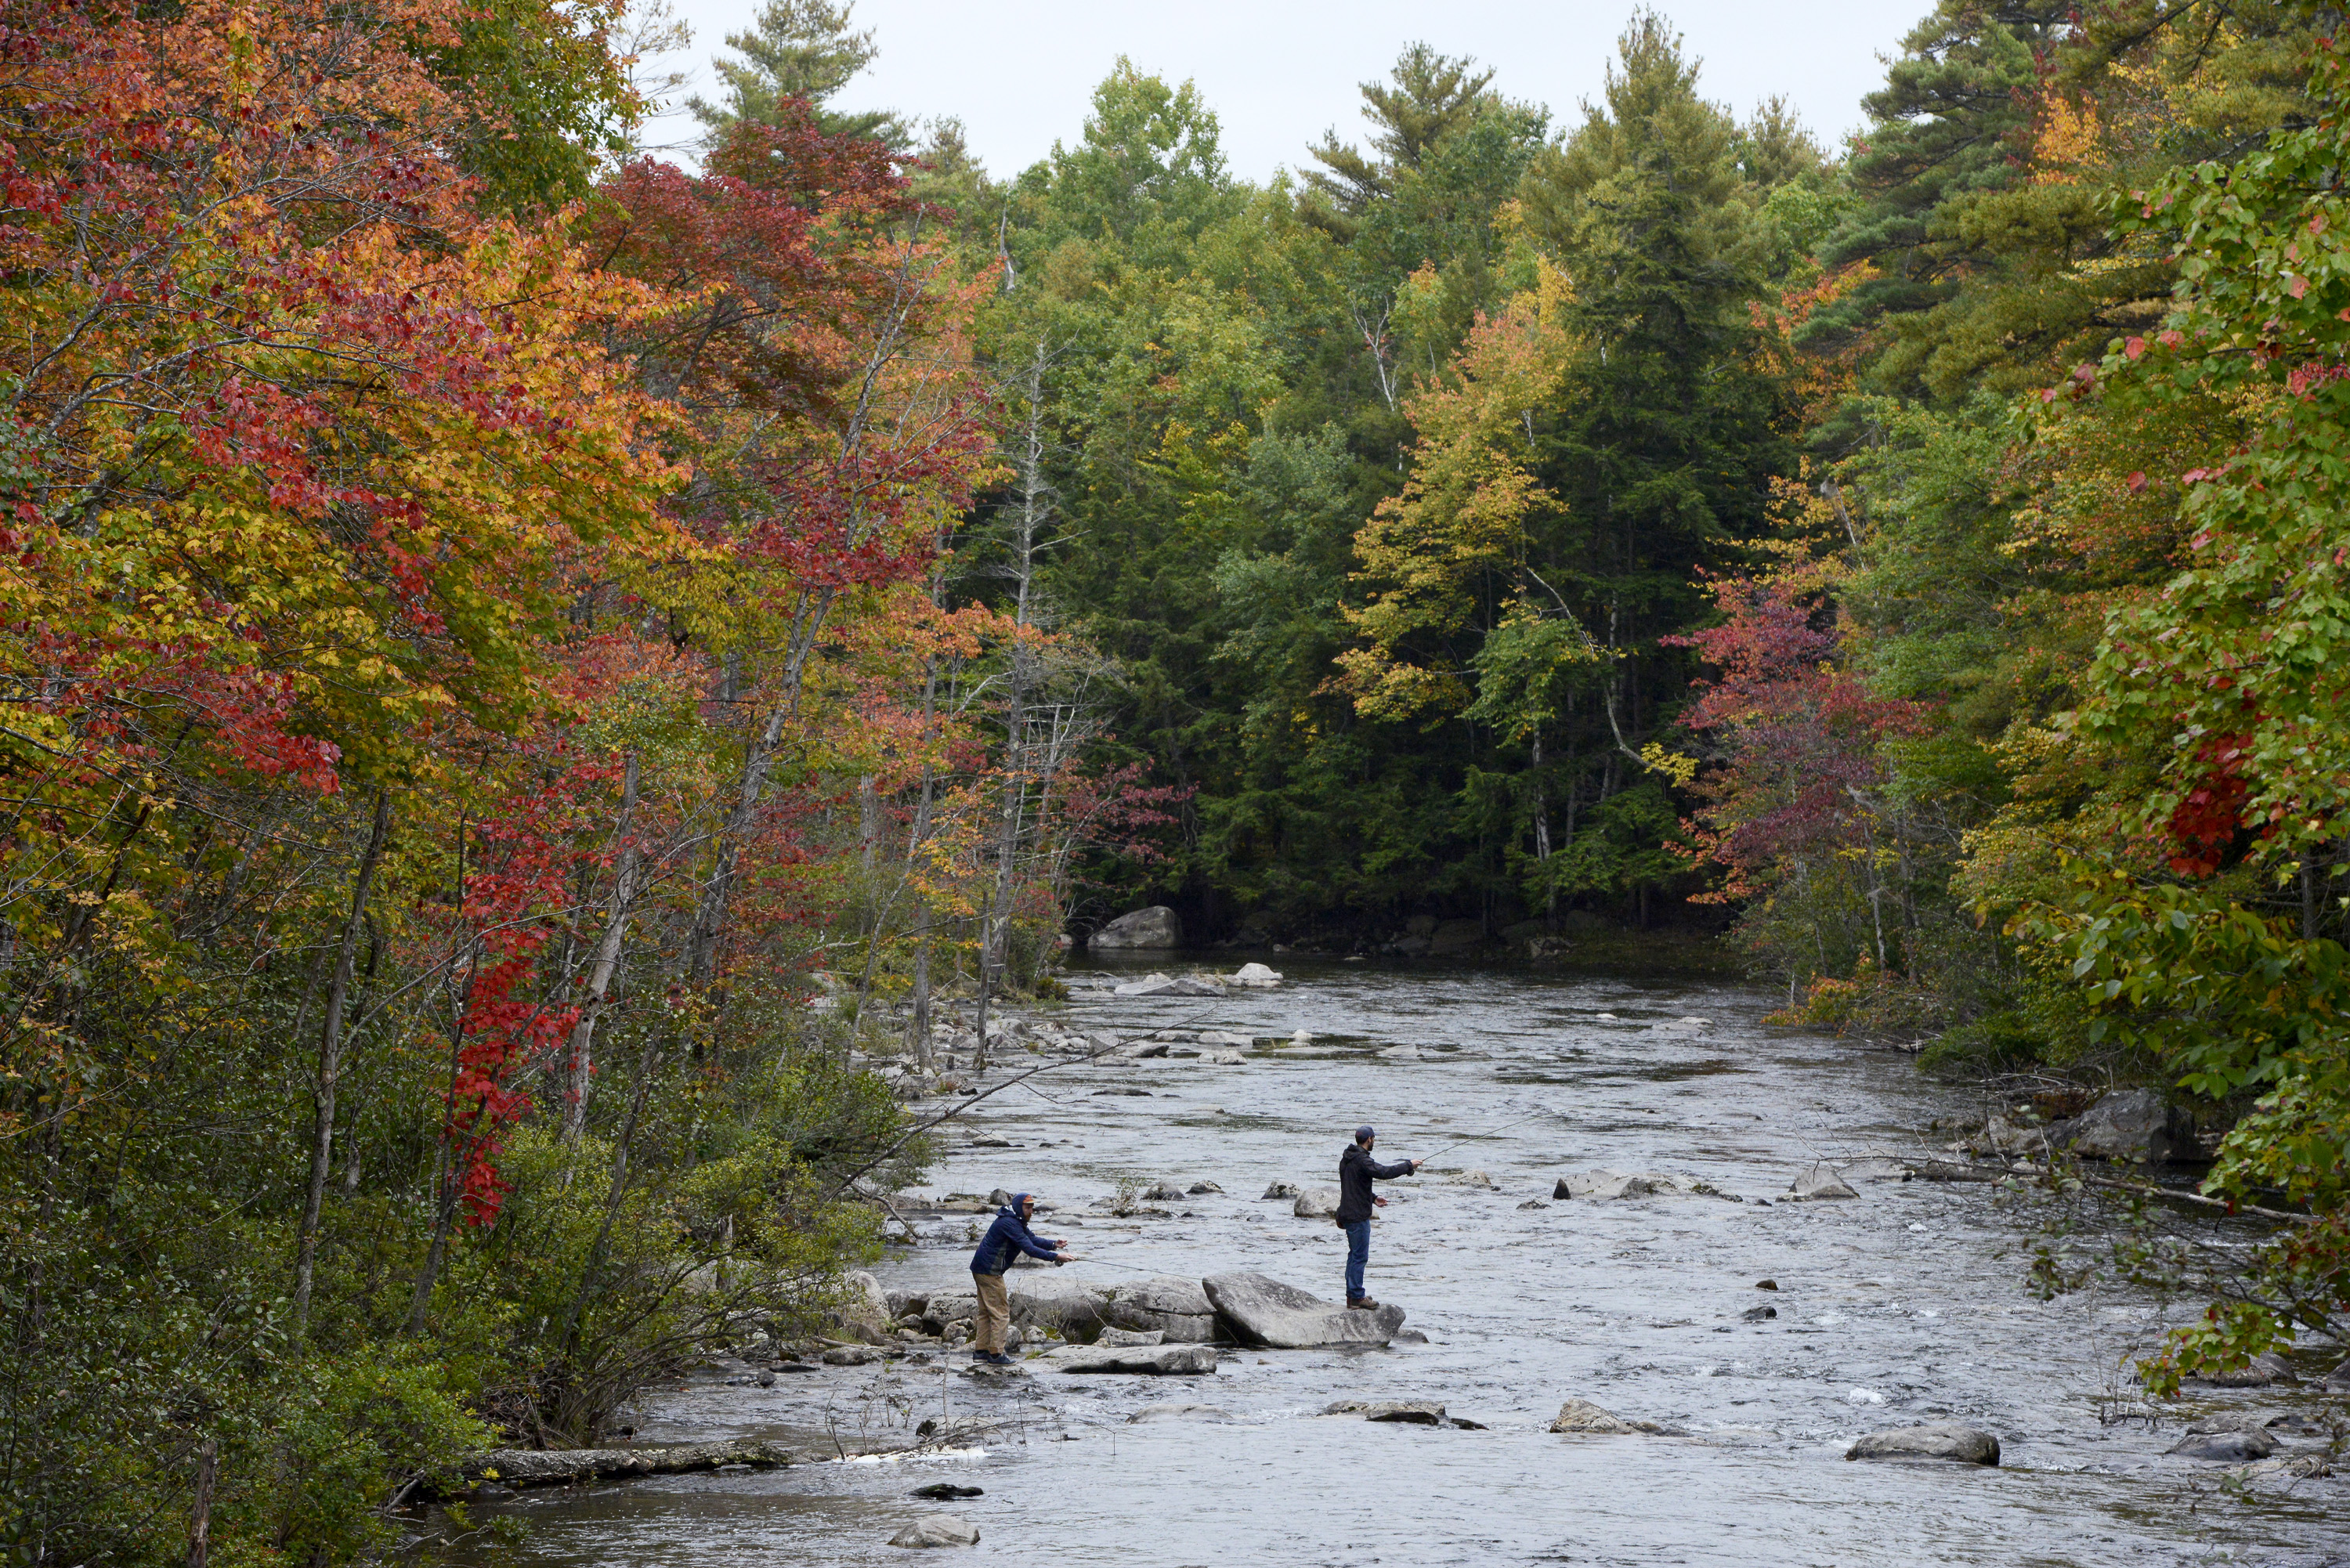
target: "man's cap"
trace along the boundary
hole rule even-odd
[[[1370,1141],[1375,1136],[1374,1128],[1368,1125],[1363,1125],[1356,1128],[1355,1138],[1357,1143],[1363,1143]]]

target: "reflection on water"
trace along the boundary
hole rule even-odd
[[[2321,1564],[2345,1550],[2334,1481],[2234,1496],[2216,1469],[2161,1457],[2178,1430],[2099,1423],[2100,1401],[2124,1389],[2117,1361],[2163,1326],[2148,1300],[2095,1291],[2041,1304],[2024,1290],[2019,1231],[1979,1188],[1862,1181],[1856,1201],[1762,1205],[1699,1198],[1551,1201],[1556,1177],[1594,1168],[1686,1173],[1751,1199],[1778,1194],[1814,1158],[1934,1147],[1924,1127],[1962,1099],[1916,1076],[1907,1059],[1762,1027],[1764,998],[1719,984],[1378,969],[1284,959],[1287,987],[1218,999],[1080,996],[1068,1010],[1087,1029],[1211,1028],[1310,1042],[1254,1051],[1241,1067],[1175,1060],[1057,1069],[976,1106],[964,1132],[1021,1147],[954,1147],[933,1174],[937,1191],[1034,1189],[1063,1207],[1045,1227],[1100,1261],[1067,1272],[1102,1283],[1137,1277],[1108,1263],[1183,1275],[1252,1268],[1339,1297],[1343,1238],[1256,1195],[1275,1180],[1328,1185],[1351,1127],[1377,1124],[1382,1158],[1418,1156],[1466,1138],[1438,1163],[1487,1171],[1495,1190],[1431,1180],[1388,1184],[1369,1280],[1430,1341],[1365,1355],[1238,1352],[1199,1379],[1030,1376],[994,1388],[923,1364],[827,1369],[762,1390],[709,1377],[647,1397],[640,1440],[774,1434],[812,1458],[857,1451],[931,1416],[1001,1422],[982,1453],[644,1480],[525,1498],[503,1506],[532,1522],[527,1545],[498,1560],[546,1568],[721,1568],[901,1561],[886,1538],[923,1511],[950,1511],[980,1526],[978,1557],[1066,1564],[1411,1563]],[[1846,1463],[1843,1450],[1865,1430],[1956,1418],[1999,1433],[2005,1464],[1996,1470]],[[878,1271],[891,1288],[967,1283],[966,1220],[957,1216]],[[1336,1398],[1437,1399],[1485,1431],[1368,1424],[1313,1414]],[[1164,1220],[1117,1220],[1085,1209],[1126,1179],[1218,1182]],[[1573,1438],[1544,1430],[1563,1400],[1578,1397],[1689,1437]],[[1230,1418],[1128,1424],[1136,1409],[1171,1399],[1214,1404]],[[2204,1407],[2286,1409],[2301,1396],[2263,1389],[2216,1396]],[[984,1497],[939,1505],[906,1494],[939,1479],[984,1487]],[[1339,1045],[1448,1047],[1399,1059]],[[1150,1096],[1094,1097],[1110,1085],[1149,1087]]]

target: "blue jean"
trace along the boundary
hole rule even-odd
[[[1342,1226],[1347,1241],[1347,1257],[1346,1268],[1347,1299],[1351,1302],[1366,1296],[1365,1275],[1370,1240],[1370,1220],[1365,1220]]]

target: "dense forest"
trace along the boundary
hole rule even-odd
[[[635,1389],[751,1321],[788,1332],[827,1311],[927,1152],[903,1104],[951,1012],[986,1058],[990,999],[1050,997],[1055,943],[1139,902],[1174,904],[1197,940],[1388,951],[1412,919],[1472,923],[1487,956],[1554,962],[1596,926],[1721,944],[1803,1024],[1922,1044],[1928,1070],[2167,1085],[2220,1145],[2205,1192],[2310,1216],[2278,1231],[2145,1375],[2158,1387],[2350,1323],[2350,268],[2338,9],[2295,0],[1944,0],[1910,31],[1848,142],[1825,147],[1780,102],[1725,109],[1665,16],[1630,16],[1599,99],[1555,112],[1488,66],[1414,43],[1360,97],[1367,140],[1331,132],[1266,185],[1232,177],[1201,95],[1121,61],[1051,156],[1017,172],[980,168],[954,119],[837,107],[883,40],[830,0],[772,0],[723,52],[691,160],[640,151],[674,25],[612,0],[0,0],[0,367],[11,417],[0,440],[0,1546],[14,1563],[345,1563],[384,1550],[394,1506],[490,1440],[590,1442]]]

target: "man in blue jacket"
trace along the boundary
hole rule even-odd
[[[1014,1364],[1003,1348],[1009,1320],[1008,1293],[1003,1274],[1020,1252],[1055,1264],[1077,1259],[1059,1250],[1067,1244],[1064,1239],[1043,1240],[1033,1235],[1029,1227],[1035,1206],[1034,1194],[1014,1194],[1010,1204],[1001,1208],[973,1255],[971,1265],[978,1304],[972,1360],[1000,1366]]]
[[[1408,1175],[1417,1170],[1419,1162],[1406,1159],[1385,1165],[1370,1158],[1375,1140],[1375,1129],[1367,1125],[1357,1128],[1354,1142],[1343,1152],[1339,1168],[1340,1199],[1336,1213],[1336,1226],[1346,1233],[1348,1248],[1345,1279],[1348,1307],[1369,1310],[1379,1304],[1366,1293],[1365,1275],[1368,1251],[1371,1212],[1374,1206],[1386,1206],[1387,1199],[1374,1196],[1372,1181]]]

